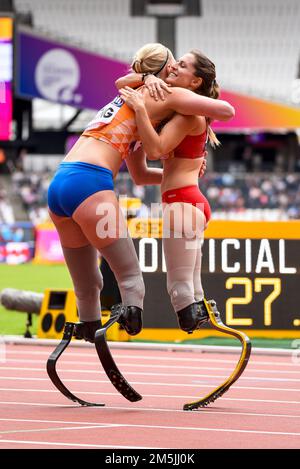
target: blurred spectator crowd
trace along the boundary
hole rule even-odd
[[[24,212],[27,214],[27,218],[35,225],[42,223],[48,220],[47,199],[47,193],[49,184],[53,175],[53,173],[49,171],[42,173],[25,172],[21,170],[16,170],[12,175],[12,187],[13,193],[21,199]]]
[[[0,223],[11,224],[15,223],[15,218],[13,208],[8,197],[6,189],[4,188],[0,185]]]
[[[300,177],[299,173],[291,173],[283,175],[262,173],[260,174],[249,174],[241,176],[236,176],[229,173],[222,174],[208,173],[199,182],[200,188],[209,200],[213,214],[217,212],[233,212],[233,214],[242,213],[246,210],[261,210],[276,211],[278,219],[300,219]]]
[[[207,173],[199,182],[200,188],[209,201],[213,212],[213,218],[262,219],[300,219],[300,173],[295,173],[278,175],[263,173],[257,174],[253,173],[239,176],[228,173]],[[42,173],[25,172],[17,170],[12,174],[10,197],[7,190],[0,185],[0,223],[13,223],[15,219],[13,208],[12,195],[14,200],[18,199],[28,220],[35,225],[48,220],[47,201],[47,192],[53,173],[49,171]],[[159,186],[135,186],[127,173],[120,173],[115,184],[117,194],[141,199],[141,208],[136,215],[141,217],[149,215],[151,202],[160,202]]]

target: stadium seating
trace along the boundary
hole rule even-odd
[[[130,4],[129,0],[68,0],[64,1],[56,0],[15,0],[16,10],[25,13],[32,12],[35,29],[55,38],[65,40],[71,43],[103,54],[130,62],[137,48],[148,42],[156,42],[156,22],[154,18],[138,17],[131,17],[129,9]]]
[[[181,17],[177,18],[176,51],[178,57],[192,48],[198,48],[205,52],[216,63],[218,78],[222,87],[235,91],[288,104],[292,104],[292,84],[297,75],[299,52],[298,44],[300,5],[299,0],[252,0],[248,2],[237,0],[202,0],[202,17]],[[156,42],[156,19],[151,17],[130,17],[130,0],[15,0],[16,11],[32,13],[35,28],[55,38],[59,38],[94,51],[129,62],[137,48],[147,42]]]
[[[234,91],[289,104],[291,104],[292,84],[297,75],[297,70],[299,58],[299,46],[298,42],[299,28],[300,3],[296,0],[271,0],[244,2],[237,0],[203,0],[203,17],[182,17],[177,20],[177,34],[176,39],[177,55],[183,55],[187,50],[198,48],[208,55],[216,64],[218,80],[223,87]]]

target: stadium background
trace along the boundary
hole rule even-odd
[[[215,62],[223,97],[236,107],[236,117],[227,124],[216,122],[214,126],[222,145],[218,150],[209,150],[207,174],[198,182],[212,205],[213,217],[204,246],[203,282],[208,295],[217,300],[228,324],[242,328],[254,337],[270,337],[281,340],[281,345],[289,346],[293,338],[300,336],[299,288],[300,180],[300,76],[298,31],[300,16],[300,3],[296,0],[225,0],[179,1],[79,0],[0,0],[0,290],[10,287],[43,292],[47,288],[59,289],[72,287],[62,260],[58,242],[47,215],[46,204],[47,187],[57,165],[96,110],[116,94],[113,80],[126,71],[135,51],[145,43],[159,41],[171,48],[178,57],[190,49],[199,48]],[[159,188],[136,186],[132,183],[124,166],[116,182],[117,194],[131,198],[129,211],[147,287],[146,306],[146,332],[142,339],[183,340],[168,302],[158,226],[150,238],[148,225],[136,221],[149,215],[150,203],[159,201]],[[18,313],[7,312],[0,308],[0,334],[24,333],[26,318]],[[195,335],[203,340],[212,334],[205,329]],[[36,317],[30,332],[36,333]]]

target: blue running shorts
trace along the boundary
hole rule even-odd
[[[93,164],[82,162],[61,162],[48,189],[48,205],[51,211],[60,216],[71,217],[76,208],[86,199],[94,193],[105,190],[114,190],[113,174],[111,170]]]

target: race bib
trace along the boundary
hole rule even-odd
[[[124,102],[120,96],[117,96],[114,100],[109,103],[99,110],[95,117],[94,117],[92,121],[90,121],[87,127],[88,128],[93,126],[93,125],[101,123],[102,124],[107,124],[111,122],[116,115],[120,109]]]

